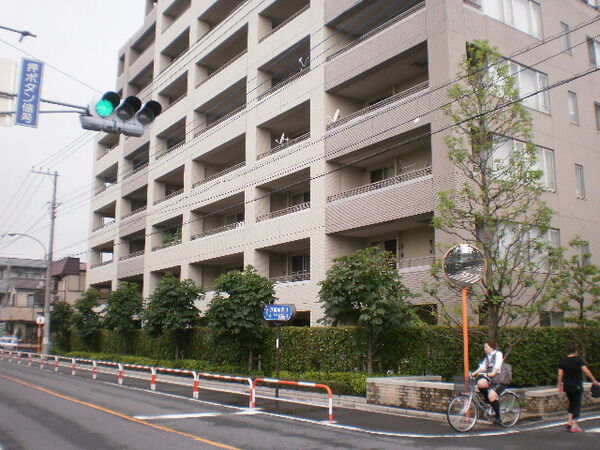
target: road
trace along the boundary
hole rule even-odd
[[[600,448],[600,415],[590,416],[581,424],[589,431],[577,434],[565,432],[563,425],[553,422],[521,424],[512,430],[495,429],[485,424],[466,434],[453,433],[446,423],[432,420],[393,416],[346,409],[335,409],[336,424],[328,424],[326,409],[259,399],[257,411],[247,408],[247,397],[202,391],[199,400],[191,400],[188,388],[159,384],[160,392],[149,391],[145,385],[128,379],[124,385],[116,384],[113,376],[91,380],[89,373],[81,372],[72,377],[66,367],[57,373],[51,370],[2,360],[0,364],[0,446],[3,450],[24,449],[182,449],[215,448],[272,449],[405,449],[462,448],[509,449],[530,448],[559,449],[576,448],[580,450]]]

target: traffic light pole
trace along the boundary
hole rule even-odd
[[[50,328],[51,330],[50,315],[51,285],[51,267],[53,259],[54,230],[56,215],[56,210],[57,206],[56,202],[57,180],[58,174],[55,170],[53,173],[49,171],[37,171],[32,169],[32,173],[40,174],[50,176],[52,177],[52,199],[49,207],[50,215],[50,225],[49,240],[47,256],[47,266],[45,288],[44,315],[44,321],[42,345],[42,354],[47,355],[51,349],[50,340]]]
[[[87,111],[87,107],[76,105],[71,104],[43,98],[39,100],[44,103],[67,107],[76,109],[76,111],[39,111],[39,113],[57,113],[61,112],[68,113],[79,113]],[[16,98],[18,94],[0,91],[0,96]],[[0,115],[11,115],[16,113],[16,111],[1,111]]]

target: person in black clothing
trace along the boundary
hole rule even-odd
[[[579,356],[579,352],[577,344],[573,342],[567,346],[567,357],[562,359],[559,364],[558,377],[558,388],[559,392],[565,392],[569,402],[567,429],[573,432],[580,432],[582,431],[577,422],[579,417],[583,393],[583,374],[587,375],[595,385],[599,383],[598,382],[586,365],[583,359]]]

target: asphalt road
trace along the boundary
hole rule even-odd
[[[115,384],[115,376],[104,376],[93,382],[89,373],[81,372],[74,376],[65,368],[58,373],[35,366],[19,365],[2,360],[0,364],[0,446],[3,450],[22,449],[166,449],[231,448],[260,449],[390,449],[453,448],[518,449],[527,448],[592,450],[600,448],[600,414],[586,418],[582,424],[587,433],[569,433],[557,422],[524,423],[511,430],[495,429],[483,423],[467,434],[454,433],[445,422],[423,419],[384,415],[346,409],[335,409],[336,424],[328,425],[326,409],[258,398],[258,410],[249,410],[245,396],[202,391],[199,401],[191,399],[189,388],[159,383],[160,392],[148,391],[146,383],[129,380],[122,386]]]

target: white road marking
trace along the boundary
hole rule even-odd
[[[134,418],[142,420],[181,419],[194,418],[217,417],[221,416],[240,415],[254,415],[262,413],[256,410],[246,410],[232,413],[219,413],[215,412],[197,413],[191,413],[171,414],[152,416],[134,416]]]

